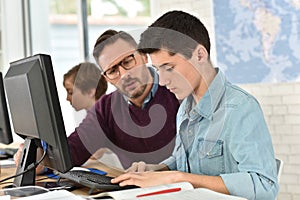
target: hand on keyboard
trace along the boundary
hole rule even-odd
[[[120,184],[115,184],[111,183],[111,179],[113,178],[105,175],[101,175],[97,173],[89,171],[77,170],[73,170],[65,173],[62,173],[58,172],[58,174],[61,178],[65,178],[67,179],[75,182],[93,189],[113,190],[119,190],[132,188],[136,188],[138,186],[128,186],[122,187],[118,185]]]

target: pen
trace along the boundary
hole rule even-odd
[[[182,189],[180,188],[170,188],[172,189],[167,189],[154,192],[142,194],[136,196],[137,198],[147,196],[161,194],[167,193],[180,191]]]

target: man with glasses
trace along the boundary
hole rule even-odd
[[[93,55],[99,65],[106,80],[117,88],[117,90],[107,95],[102,96],[91,110],[89,110],[87,116],[79,126],[68,138],[73,164],[78,166],[84,163],[95,152],[100,148],[105,147],[109,148],[119,157],[120,161],[124,168],[128,168],[132,163],[140,160],[152,163],[158,163],[171,155],[174,144],[176,132],[176,114],[179,106],[179,102],[174,95],[165,88],[158,85],[158,76],[152,66],[146,66],[147,55],[140,53],[136,51],[137,45],[136,41],[128,34],[121,31],[107,30],[98,38],[94,47]]]

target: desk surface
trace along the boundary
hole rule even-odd
[[[85,166],[94,168],[107,172],[107,175],[110,176],[114,177],[119,175],[123,173],[123,170],[122,170],[108,166],[95,160],[89,159],[85,164]],[[2,168],[1,170],[0,179],[3,179],[7,177],[11,176],[15,174],[15,168]],[[85,187],[82,187],[71,192],[78,195],[88,195],[89,188]],[[13,179],[9,179],[11,180],[6,181],[7,184],[2,184],[1,183],[0,188],[1,190],[4,186],[9,185],[12,183]],[[44,176],[38,176],[37,175],[36,180],[44,178],[47,178]],[[53,179],[44,179],[43,181],[56,181]]]

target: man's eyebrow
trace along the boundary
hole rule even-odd
[[[172,64],[169,62],[165,63],[164,63],[158,66],[155,67],[160,68],[167,66]]]
[[[132,56],[134,53],[131,54],[124,57],[120,57],[118,58],[123,58],[117,62],[113,65],[111,65],[111,67],[109,69],[116,67],[122,63],[122,62],[128,58],[132,57]]]
[[[118,67],[119,64],[120,66],[120,64],[123,60],[120,61],[111,66],[107,69],[104,71],[109,71],[110,70]]]

